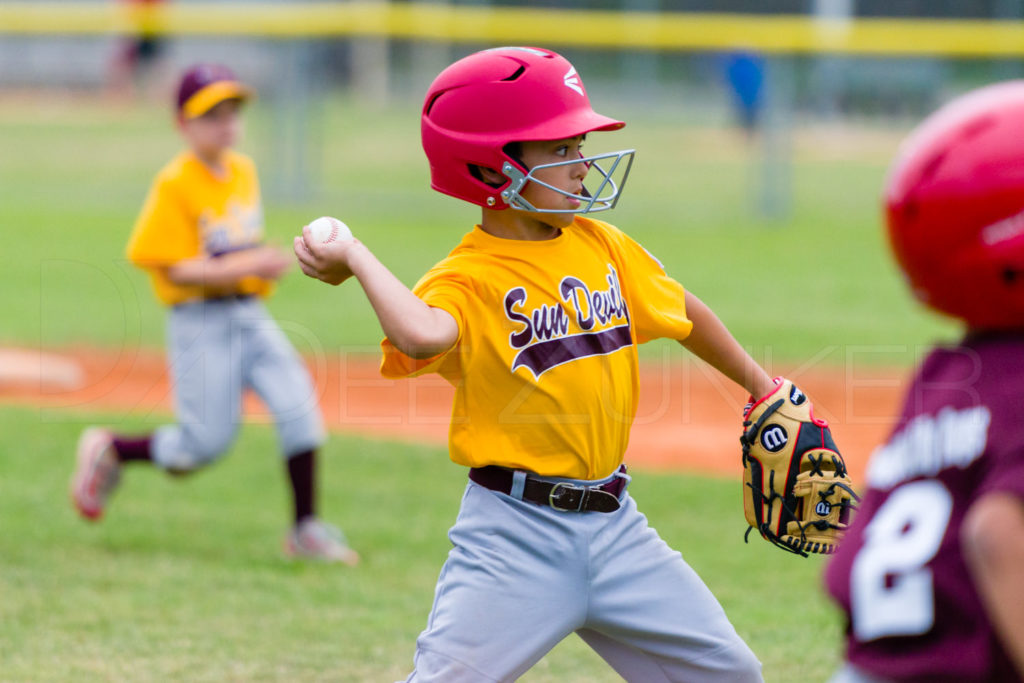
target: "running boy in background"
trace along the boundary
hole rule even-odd
[[[559,54],[536,48],[501,48],[472,54],[445,69],[429,88],[422,115],[422,137],[434,189],[482,207],[482,221],[410,291],[359,241],[315,243],[307,228],[293,245],[304,273],[335,285],[355,275],[375,309],[385,333],[382,373],[393,378],[437,371],[456,387],[450,435],[451,460],[471,468],[459,516],[449,535],[454,546],[441,573],[426,630],[419,637],[411,681],[510,681],[518,678],[567,635],[576,632],[628,681],[761,681],[760,663],[737,633],[714,596],[682,558],[661,540],[625,490],[629,480],[622,462],[638,401],[638,343],[661,337],[676,339],[758,397],[776,389],[771,378],[746,354],[708,307],[666,274],[657,259],[613,226],[581,215],[614,207],[632,159],[633,150],[586,157],[579,151],[586,133],[620,129],[624,123],[593,112],[577,71]],[[592,193],[583,185],[589,172],[602,177]]]
[[[911,288],[921,301],[964,322],[967,335],[956,345],[935,348],[917,370],[893,436],[871,456],[866,473],[867,490],[856,517],[826,571],[827,588],[847,616],[845,666],[832,680],[836,683],[1024,681],[1024,173],[1024,81],[1013,81],[980,89],[953,102],[922,123],[905,142],[889,176],[886,189],[889,241]]]
[[[177,125],[188,147],[159,172],[139,217],[127,249],[128,259],[148,272],[158,298],[168,306],[168,356],[175,394],[176,424],[165,426],[142,438],[125,437],[97,427],[84,431],[77,449],[78,467],[71,484],[73,501],[84,518],[98,520],[119,480],[121,466],[126,462],[147,461],[174,474],[189,473],[215,461],[229,448],[237,433],[244,389],[253,388],[273,414],[293,493],[294,525],[284,542],[287,554],[352,564],[359,560],[339,531],[316,516],[316,452],[326,438],[313,383],[298,354],[261,302],[291,263],[286,251],[264,244],[264,226],[257,175],[252,160],[232,150],[241,133],[240,106],[252,93],[223,65],[197,65],[183,74],[177,94]]]

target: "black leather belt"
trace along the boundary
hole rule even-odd
[[[207,297],[204,301],[208,303],[215,302],[246,301],[255,297],[254,294],[233,293],[229,294],[211,297]]]
[[[223,295],[189,300],[175,304],[174,305],[175,308],[189,305],[197,303],[217,303],[237,301],[246,301],[257,296],[253,294],[245,294],[235,293]]]
[[[556,510],[571,512],[593,511],[600,512],[614,512],[620,508],[619,498],[629,478],[615,477],[603,485],[590,487],[575,485],[563,482],[553,482],[537,479],[528,475],[525,481],[522,499],[540,505],[549,506]],[[495,466],[482,467],[469,470],[469,479],[486,488],[510,495],[513,484],[514,470]],[[621,465],[618,471],[625,474],[626,466]]]

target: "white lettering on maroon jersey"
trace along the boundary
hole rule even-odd
[[[952,467],[966,468],[985,451],[991,417],[990,411],[984,405],[959,410],[949,407],[943,408],[936,416],[920,415],[909,422],[903,431],[894,436],[890,442],[878,448],[872,455],[868,466],[867,481],[871,488],[885,490],[918,476],[933,476],[942,470]]]

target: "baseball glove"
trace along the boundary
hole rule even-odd
[[[836,447],[826,421],[815,419],[809,398],[789,380],[775,378],[776,388],[757,402],[751,401],[744,412],[743,433],[741,437],[744,471],[744,513],[749,526],[744,539],[754,528],[767,540],[781,548],[806,557],[810,553],[831,554],[848,525],[853,502],[860,499],[854,492],[843,460]]]

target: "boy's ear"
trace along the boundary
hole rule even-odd
[[[484,183],[494,187],[501,187],[508,179],[497,171],[488,167],[477,165],[470,165],[470,173],[475,176]]]

